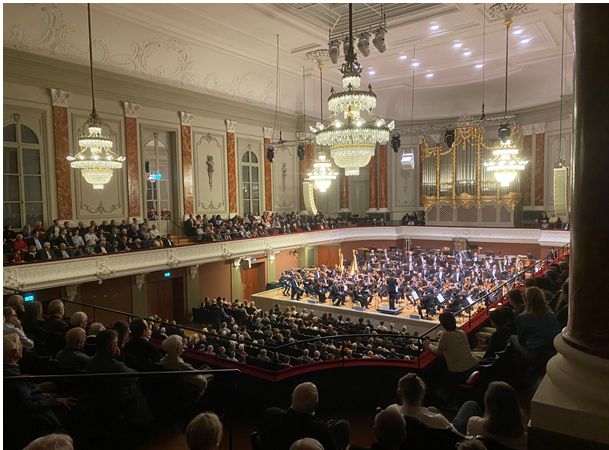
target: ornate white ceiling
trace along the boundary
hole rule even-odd
[[[320,95],[318,70],[305,56],[307,51],[327,47],[329,22],[337,33],[345,28],[346,4],[242,4],[226,3],[204,4],[96,4],[92,5],[94,56],[96,67],[228,98],[275,108],[276,52],[277,35],[280,35],[281,109],[297,114],[302,112],[302,72],[305,67],[307,113],[319,116]],[[482,70],[475,67],[483,62],[483,23],[486,27],[484,63],[486,111],[490,113],[503,111],[505,56],[505,28],[500,19],[492,19],[488,13],[489,4],[414,4],[387,4],[387,51],[382,54],[372,47],[370,57],[362,58],[364,83],[371,83],[379,98],[377,113],[396,120],[410,119],[410,96],[413,77],[411,64],[414,44],[419,65],[415,74],[415,119],[434,119],[479,114],[482,99]],[[558,101],[560,97],[562,4],[527,4],[526,13],[515,16],[509,39],[510,109],[533,107]],[[86,4],[10,4],[4,3],[4,46],[83,64],[88,64]],[[565,94],[572,93],[572,3],[566,6]],[[356,26],[378,23],[380,4],[356,4],[355,9]],[[324,67],[324,100],[331,86],[340,86],[340,62]]]

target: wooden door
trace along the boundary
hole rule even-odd
[[[334,266],[339,264],[339,253],[338,255],[339,246],[317,246],[317,259],[318,265],[325,265],[334,268]],[[349,258],[344,257],[348,260]]]
[[[262,264],[257,264],[248,269],[243,269],[242,281],[243,287],[243,299],[251,300],[251,296],[256,293],[260,292],[259,285],[259,270]]]
[[[149,315],[159,315],[162,319],[175,320],[179,323],[184,319],[184,299],[183,282],[182,278],[171,278],[173,279],[161,280],[151,283],[148,288],[148,311]]]

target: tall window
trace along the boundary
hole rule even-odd
[[[156,211],[159,218],[164,210],[170,211],[170,200],[171,202],[170,188],[171,176],[169,162],[169,150],[165,144],[158,139],[158,133],[153,133],[153,138],[146,142],[144,148],[144,158],[148,165],[149,173],[156,173],[161,175],[161,178],[155,181],[146,180],[146,208],[149,212],[153,207]],[[148,178],[148,173],[144,175]]]
[[[37,221],[43,221],[43,197],[41,167],[41,146],[35,132],[26,126],[18,123],[13,123],[3,127],[3,207],[4,225],[10,225],[17,230],[27,224],[33,225]]]
[[[252,151],[246,151],[242,158],[242,182],[243,212],[246,213],[260,213],[260,183],[259,179],[260,167],[258,158]]]

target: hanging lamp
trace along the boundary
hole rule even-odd
[[[499,125],[499,136],[500,140],[493,152],[493,160],[484,163],[488,171],[493,173],[496,180],[503,186],[507,186],[516,179],[518,172],[523,170],[528,162],[518,157],[519,150],[511,141],[511,127],[509,121]],[[490,9],[491,14],[503,14],[506,31],[506,59],[505,82],[505,102],[504,117],[507,117],[508,83],[509,39],[509,28],[512,23],[512,19],[514,15],[526,9],[526,4],[518,3],[511,4],[494,4]]]
[[[87,4],[89,40],[90,67],[92,99],[92,111],[89,119],[85,122],[84,127],[86,131],[81,134],[78,140],[80,151],[74,156],[68,156],[66,160],[70,161],[70,166],[75,169],[80,169],[84,179],[96,189],[103,189],[104,185],[110,181],[113,175],[113,170],[122,168],[125,157],[118,155],[112,151],[113,143],[110,137],[102,135],[102,123],[96,111],[95,106],[92,49],[90,4]]]
[[[353,45],[349,45],[345,57],[345,63],[341,66],[343,92],[336,92],[333,87],[328,102],[328,107],[332,114],[326,120],[309,129],[315,134],[317,144],[329,146],[331,156],[337,166],[345,169],[345,175],[350,176],[358,175],[360,168],[366,166],[374,154],[377,143],[388,141],[390,137],[390,133],[394,128],[394,121],[387,125],[385,121],[371,111],[376,107],[376,97],[370,84],[367,90],[360,90],[362,65],[357,60]],[[353,44],[352,4],[349,3],[349,43]],[[365,120],[361,114],[363,110],[369,114],[370,120]],[[338,118],[342,112],[344,121]]]

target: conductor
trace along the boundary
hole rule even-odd
[[[386,279],[389,298],[389,306],[390,310],[395,310],[395,299],[397,294],[398,288],[397,283],[397,279],[395,278],[393,273],[391,273],[387,280]]]

